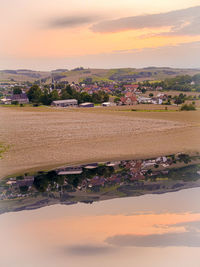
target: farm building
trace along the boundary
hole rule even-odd
[[[111,102],[105,102],[101,104],[103,105],[101,106],[103,106],[107,107],[112,105]]]
[[[80,107],[94,107],[94,104],[89,102],[85,102],[87,103],[83,103],[78,106]]]
[[[4,99],[0,99],[0,103],[3,104],[11,104],[12,100],[7,98],[2,98]]]
[[[76,107],[78,105],[78,101],[75,99],[69,99],[65,100],[59,100],[53,101],[51,105],[53,106],[60,107]]]

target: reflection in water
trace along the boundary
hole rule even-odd
[[[83,202],[76,205],[54,205],[40,209],[10,213],[5,213],[0,216],[0,234],[1,238],[0,249],[0,258],[1,266],[12,267],[18,266],[22,267],[31,266],[43,267],[66,266],[74,267],[85,266],[91,267],[110,266],[114,266],[169,267],[185,266],[199,267],[200,243],[199,230],[200,232],[200,209],[199,202],[200,188],[195,188],[164,194],[144,195],[140,197],[121,198],[98,202],[94,202],[93,205],[85,205]],[[180,207],[178,212],[177,207]]]
[[[64,167],[48,172],[41,172],[34,174],[26,174],[5,179],[0,183],[0,234],[1,238],[0,247],[0,266],[11,267],[52,267],[56,266],[63,267],[67,266],[74,267],[86,266],[91,267],[109,266],[114,267],[124,266],[129,267],[135,266],[146,267],[178,267],[200,267],[200,208],[199,203],[200,197],[200,173],[199,156],[191,156],[184,154],[178,154],[154,159],[99,163],[70,167]],[[67,205],[52,205],[61,203]],[[92,203],[92,205],[85,205],[85,203]]]
[[[180,153],[176,155],[170,155],[153,159],[143,160],[134,160],[114,162],[99,163],[77,166],[60,168],[49,172],[41,172],[31,175],[27,173],[20,176],[4,179],[0,184],[0,213],[12,211],[18,211],[28,209],[35,209],[49,205],[60,203],[69,205],[74,204],[79,202],[90,203],[97,201],[115,198],[131,196],[138,196],[150,193],[155,193],[159,194],[182,189],[200,186],[200,173],[199,156],[190,156],[186,154]]]

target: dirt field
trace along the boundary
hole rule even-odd
[[[200,151],[200,144],[199,140],[200,132],[200,111],[182,112],[175,111],[176,107],[172,107],[172,111],[166,111],[159,112],[161,106],[149,105],[139,105],[142,110],[146,108],[157,110],[153,112],[129,111],[134,107],[122,107],[81,109],[77,108],[71,109],[35,108],[10,108],[0,107],[0,142],[9,145],[9,149],[0,160],[0,177],[22,172],[29,170],[38,170],[45,169],[66,164],[72,164],[120,159],[145,158],[179,152],[181,151],[190,152],[195,152]]]

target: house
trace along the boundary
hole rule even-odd
[[[51,105],[57,107],[76,107],[78,105],[78,101],[75,99],[68,99],[66,100],[57,100],[52,102]]]
[[[137,90],[139,86],[138,84],[130,84],[126,85],[123,86],[126,90],[133,91]]]
[[[29,103],[29,100],[26,94],[27,93],[22,93],[20,94],[14,94],[11,96],[9,96],[0,100],[2,104],[12,104],[13,101],[14,103],[14,101],[18,103],[19,104],[25,104]]]
[[[159,99],[165,100],[165,102],[168,98],[168,96],[167,95],[162,93],[158,93],[156,97]]]
[[[79,107],[94,107],[94,104],[89,102],[87,102],[80,104]]]
[[[106,165],[106,166],[110,167],[119,166],[120,162],[121,161],[115,161],[111,162],[107,162]]]
[[[8,98],[11,99],[11,103],[14,101],[16,101],[20,104],[25,104],[29,103],[29,100],[26,94],[27,93],[23,93],[19,94],[14,94],[10,97]]]
[[[148,103],[147,104],[153,103],[152,99],[147,97],[143,97],[141,96],[138,98],[138,102],[144,104]]]
[[[34,180],[34,176],[27,176],[22,180],[18,180],[16,181],[16,185],[20,187],[22,186],[26,186],[31,187],[33,184]]]
[[[131,92],[127,92],[124,97],[121,97],[120,100],[121,105],[132,105],[137,104],[137,98],[135,94]]]
[[[97,176],[96,176],[94,177],[90,180],[90,182],[89,187],[98,186],[104,186],[105,182],[105,178]]]
[[[83,167],[86,169],[94,169],[98,167],[98,163],[91,163],[93,164],[89,164]]]

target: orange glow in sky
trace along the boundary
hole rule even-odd
[[[0,52],[0,67],[3,68],[18,62],[29,64],[32,60],[38,60],[38,68],[43,60],[49,60],[50,64],[54,62],[54,59],[61,59],[85,57],[81,59],[84,65],[88,64],[91,55],[94,56],[92,63],[98,65],[96,56],[107,54],[114,59],[113,53],[119,55],[125,51],[132,54],[132,51],[153,48],[162,48],[164,53],[166,48],[170,46],[174,47],[187,44],[189,50],[191,45],[200,43],[199,18],[198,14],[200,9],[199,0],[193,0],[189,1],[183,0],[171,0],[167,1],[145,0],[138,1],[134,0],[104,1],[96,1],[88,0],[84,1],[78,0],[73,1],[65,0],[52,1],[42,0],[29,1],[21,0],[2,0],[0,4],[1,10],[1,18],[0,29],[1,33]],[[162,64],[165,62],[156,55],[156,60]],[[125,61],[121,56],[118,63],[123,65]],[[108,64],[102,60],[101,66]],[[172,64],[176,60],[172,58]],[[141,55],[141,59],[145,62]],[[50,67],[45,65],[46,68]]]

